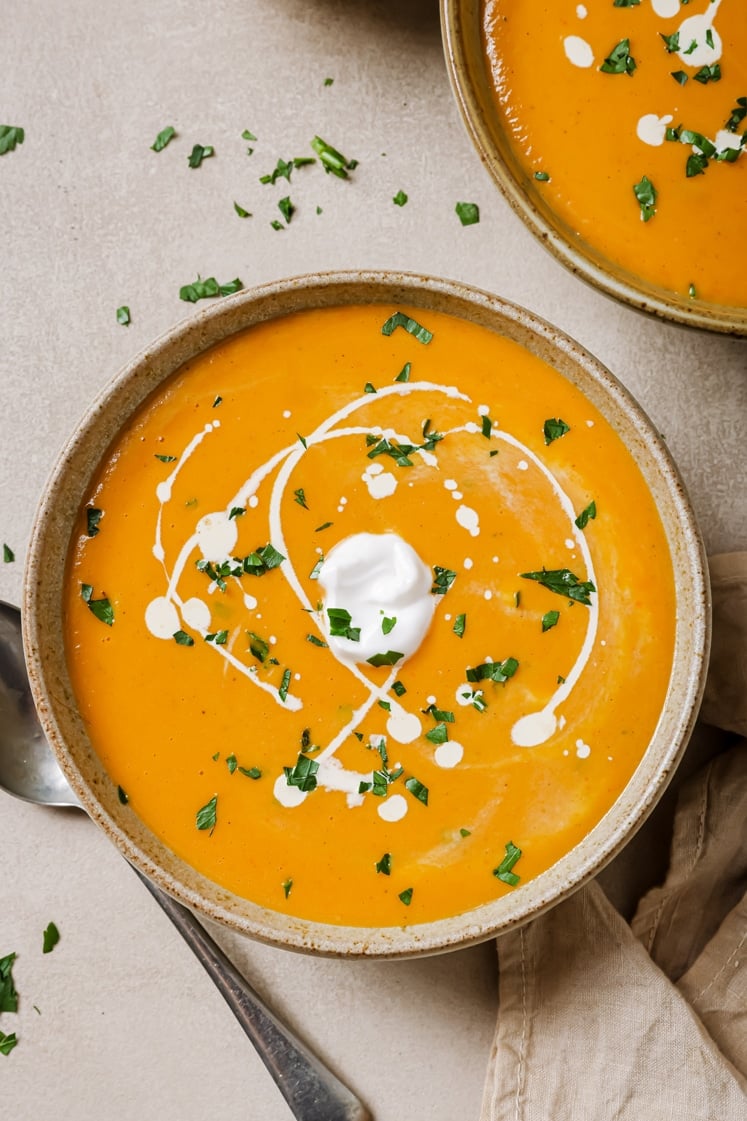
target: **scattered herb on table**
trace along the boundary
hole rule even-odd
[[[408,196],[403,190],[399,190],[392,200],[396,206],[403,207],[408,201]]]
[[[277,205],[287,224],[290,224],[295,208],[289,196],[285,196],[279,200]]]
[[[179,291],[179,298],[184,301],[194,303],[202,299],[220,296],[227,296],[244,288],[242,281],[238,278],[221,285],[214,277],[203,279],[198,277],[196,281],[181,287]]]
[[[17,1012],[18,1006],[18,994],[15,987],[12,973],[13,965],[18,955],[14,952],[0,958],[0,1013],[7,1012]]]
[[[129,325],[131,322],[131,316],[129,306],[123,305],[116,310],[116,322],[120,325]]]
[[[151,146],[151,150],[158,152],[162,151],[176,135],[176,132],[174,126],[168,126],[159,132],[154,142]]]
[[[476,203],[470,202],[457,202],[455,206],[455,211],[460,221],[462,226],[467,226],[480,223],[479,207]]]
[[[18,144],[23,144],[25,137],[25,130],[21,127],[16,126],[0,125],[0,156],[14,150]]]
[[[7,544],[3,543],[3,562],[7,564],[15,561],[15,554],[11,548]]]
[[[236,213],[240,218],[245,218],[252,217],[252,213],[246,210],[235,201],[234,200],[233,206]]]
[[[316,153],[325,171],[343,179],[349,178],[348,172],[355,169],[358,164],[358,160],[350,160],[317,135],[311,140],[311,147]]]
[[[50,921],[43,933],[43,954],[50,953],[58,943],[60,939],[59,931],[55,923]]]
[[[208,145],[204,146],[199,144],[195,144],[188,159],[188,166],[193,169],[199,168],[204,160],[213,156],[214,152],[213,146]]]

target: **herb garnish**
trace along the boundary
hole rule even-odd
[[[367,659],[367,663],[375,667],[388,666],[394,666],[404,657],[404,653],[390,650],[376,654]]]
[[[383,617],[381,627],[383,635],[388,635],[392,631],[395,626],[397,621],[397,617]]]
[[[640,208],[640,217],[643,222],[647,222],[656,214],[656,207],[657,191],[653,183],[648,177],[644,175],[641,180],[633,185],[633,191]]]
[[[346,609],[342,608],[327,608],[327,614],[329,621],[329,632],[331,636],[342,637],[355,642],[360,641],[360,628],[351,626],[352,617]]]
[[[575,525],[581,530],[585,529],[589,521],[595,519],[597,515],[596,502],[593,500],[587,505],[575,519]]]
[[[151,150],[158,152],[162,151],[176,135],[176,132],[173,126],[168,126],[159,132],[154,142],[151,146]]]
[[[294,492],[294,499],[299,505],[308,510],[308,506],[307,506],[304,488],[297,488]]]
[[[712,82],[720,81],[721,77],[721,69],[719,63],[702,66],[693,76],[694,80],[702,84],[706,84]]]
[[[293,884],[293,878],[288,878],[281,885],[284,892],[285,897],[287,900],[292,890]]]
[[[637,65],[635,60],[630,53],[630,40],[626,38],[618,42],[599,68],[600,72],[612,74],[627,74],[631,77]]]
[[[471,836],[471,831],[463,827],[459,831],[461,837],[464,838]]]
[[[86,512],[86,518],[87,536],[90,538],[96,536],[99,532],[99,524],[103,515],[103,510],[93,507],[87,507]]]
[[[533,176],[536,181],[543,182],[550,182],[550,175],[545,171],[535,171]]]
[[[406,694],[407,690],[403,683],[399,679],[393,683],[391,687],[396,696],[400,697]]]
[[[736,98],[737,104],[731,113],[728,119],[725,123],[724,128],[728,131],[733,133],[736,132],[739,125],[747,116],[747,96]]]
[[[410,887],[400,892],[398,897],[404,905],[409,906],[411,902],[413,895],[414,888]]]
[[[562,437],[570,430],[570,426],[566,422],[560,418],[550,418],[545,421],[543,427],[544,441],[546,445],[550,445],[554,441]]]
[[[188,633],[181,629],[179,629],[172,635],[177,645],[190,647],[194,645],[194,640]]]
[[[18,1042],[16,1033],[4,1033],[0,1030],[0,1054],[5,1056],[9,1055]]]
[[[285,196],[279,200],[277,205],[287,224],[290,224],[295,208],[291,201],[289,196]]]
[[[161,462],[165,463],[169,463],[176,462],[178,457],[173,455],[158,454],[154,454],[154,457]]]
[[[670,35],[666,35],[662,33],[659,33],[664,43],[667,53],[676,53],[679,49],[679,30]]]
[[[197,811],[196,816],[196,826],[198,830],[210,830],[212,832],[216,825],[217,819],[217,804],[218,796],[216,793],[204,806]]]
[[[396,382],[405,383],[409,381],[411,368],[411,363],[407,362],[394,380]]]
[[[399,190],[392,200],[395,205],[402,207],[408,202],[408,196],[403,190]]]
[[[248,211],[241,206],[234,200],[233,206],[236,213],[241,219],[245,218],[252,217],[252,213]]]
[[[448,731],[445,722],[441,721],[425,733],[425,738],[434,744],[439,745],[448,741],[449,737]]]
[[[23,128],[16,126],[0,125],[0,156],[14,150],[17,144],[23,144],[25,137],[25,132]]]
[[[199,144],[195,144],[188,159],[188,163],[189,167],[195,169],[200,167],[204,159],[214,156],[214,148],[209,145],[204,146]]]
[[[131,322],[131,316],[129,306],[123,305],[116,309],[116,322],[120,325],[129,325]]]
[[[317,636],[312,633],[306,634],[306,640],[313,645],[322,648],[327,648],[329,645]]]
[[[51,952],[58,943],[60,939],[59,930],[54,922],[50,921],[43,933],[43,954]]]
[[[505,846],[506,854],[498,867],[493,870],[493,875],[503,882],[511,886],[516,886],[520,881],[520,877],[514,873],[512,870],[522,855],[522,850],[509,841]]]
[[[246,514],[246,507],[233,506],[229,513],[229,521],[242,516]]]
[[[535,581],[554,593],[564,596],[569,599],[587,606],[592,605],[588,594],[597,590],[594,584],[590,581],[580,581],[578,577],[568,569],[548,570],[544,569],[540,571],[519,574],[524,578]]]
[[[434,582],[431,588],[431,594],[438,595],[444,595],[449,590],[457,576],[456,572],[437,565],[433,566],[434,578]]]
[[[5,542],[3,545],[3,562],[7,564],[15,561],[15,555],[12,549]]]
[[[559,620],[560,614],[558,610],[552,610],[545,613],[542,618],[542,631],[543,633],[556,626]]]
[[[491,680],[497,683],[504,683],[510,678],[514,676],[519,666],[518,660],[510,656],[502,662],[486,662],[474,667],[467,667],[466,672],[466,678],[468,682],[475,683],[485,680]]]
[[[304,792],[310,792],[317,788],[317,780],[316,775],[319,769],[319,763],[301,753],[298,758],[294,767],[283,767],[287,785],[297,787]]]
[[[127,805],[129,801],[129,797],[127,793],[121,785],[117,785],[117,793],[119,802],[123,805]]]
[[[387,852],[375,863],[376,872],[388,876],[391,874],[391,863],[392,859],[391,854]]]
[[[198,277],[195,282],[181,287],[179,291],[179,298],[184,301],[194,303],[202,299],[220,296],[226,296],[239,291],[244,287],[242,282],[238,277],[224,284],[220,285],[213,276],[204,280]]]
[[[112,626],[114,621],[114,613],[113,608],[108,598],[104,596],[98,599],[93,599],[93,586],[88,584],[81,584],[81,597],[95,617],[108,626]]]
[[[269,643],[253,631],[247,631],[246,633],[249,640],[249,649],[253,656],[261,663],[265,663],[269,655]]]
[[[456,615],[456,618],[452,630],[458,637],[462,638],[464,635],[466,627],[466,613]]]
[[[291,670],[287,667],[283,673],[280,686],[278,692],[279,699],[284,703],[286,701],[291,679]]]
[[[432,340],[433,334],[428,330],[413,319],[401,312],[397,311],[385,321],[381,329],[381,333],[386,336],[390,336],[397,327],[402,327],[418,341],[426,346]]]
[[[237,769],[239,773],[253,780],[258,780],[262,775],[262,771],[256,767],[247,768],[240,766]]]
[[[687,83],[688,79],[687,73],[681,70],[677,70],[679,71],[671,72],[671,76],[682,86]]]
[[[17,953],[12,953],[0,958],[0,1012],[17,1012],[18,1006],[18,996],[12,976],[12,969]]]
[[[349,160],[320,137],[315,136],[311,142],[312,149],[316,152],[325,171],[343,179],[349,178],[348,172],[358,166],[358,160]]]
[[[479,223],[480,219],[479,212],[479,206],[471,202],[456,202],[455,211],[459,218],[462,226],[467,226]]]

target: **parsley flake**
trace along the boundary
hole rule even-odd
[[[556,626],[560,618],[560,614],[558,610],[552,610],[545,613],[542,618],[542,631],[543,633]]]
[[[503,882],[511,886],[516,886],[520,881],[520,877],[512,871],[514,867],[522,855],[522,850],[509,841],[505,846],[506,854],[498,867],[493,870],[493,875]]]
[[[280,686],[278,692],[279,699],[284,703],[286,701],[291,681],[291,670],[287,667],[283,673]]]
[[[395,205],[402,207],[408,202],[408,196],[403,190],[399,190],[392,200]]]
[[[640,208],[640,217],[643,222],[647,222],[656,214],[656,207],[657,191],[653,183],[648,177],[644,175],[639,182],[633,185],[633,192]]]
[[[394,628],[397,622],[397,617],[383,617],[381,627],[383,635],[388,635]]]
[[[188,163],[189,167],[194,169],[199,168],[204,160],[214,155],[214,148],[209,145],[204,146],[199,144],[195,144],[188,159]]]
[[[159,132],[154,142],[151,146],[151,150],[158,152],[162,151],[176,135],[176,132],[173,126],[168,126]]]
[[[348,172],[354,169],[358,165],[358,160],[349,160],[320,137],[316,135],[310,143],[312,148],[316,153],[325,171],[343,179],[349,178]]]
[[[400,892],[398,897],[405,906],[409,906],[411,903],[413,895],[414,888],[410,887]]]
[[[466,669],[466,678],[468,682],[475,683],[485,680],[491,680],[496,683],[504,683],[514,676],[519,667],[519,663],[517,659],[510,657],[501,662],[491,661]]]
[[[18,994],[15,988],[12,973],[13,964],[16,958],[16,953],[12,953],[0,958],[0,1013],[7,1012],[17,1012],[18,1006]]]
[[[189,647],[194,646],[194,640],[188,633],[181,629],[180,629],[173,633],[173,637],[177,645]]]
[[[587,507],[585,507],[575,519],[575,525],[581,530],[585,529],[589,521],[595,519],[597,515],[596,501],[592,500]]]
[[[637,66],[636,62],[630,53],[630,40],[626,38],[618,42],[599,68],[600,72],[612,74],[626,74],[632,76]]]
[[[117,793],[119,802],[123,805],[127,805],[129,801],[129,797],[127,793],[121,785],[117,785]]]
[[[467,226],[480,223],[479,207],[476,203],[470,202],[457,202],[455,206],[455,211],[460,221],[462,226]]]
[[[534,180],[541,182],[550,182],[550,175],[545,171],[534,171]]]
[[[427,807],[429,793],[428,788],[415,777],[413,775],[405,781],[405,788],[418,800]]]
[[[438,595],[444,595],[449,590],[457,576],[456,572],[439,566],[433,566],[434,578],[434,582],[431,588],[431,594]]]
[[[406,694],[407,690],[403,683],[399,679],[392,684],[392,690],[396,696],[400,697]]]
[[[58,943],[60,939],[59,931],[55,923],[50,921],[43,933],[43,954],[50,953]]]
[[[284,895],[287,900],[289,896],[293,887],[293,878],[288,878],[281,884],[284,894]]]
[[[23,144],[25,137],[25,131],[22,127],[5,125],[0,125],[0,156],[12,151],[16,148],[17,144]]]
[[[93,599],[93,586],[88,584],[81,584],[81,597],[87,605],[89,609],[98,620],[111,627],[114,621],[114,611],[109,599],[105,596],[98,599]]]
[[[197,811],[196,816],[196,825],[197,829],[202,831],[207,830],[211,831],[215,828],[217,820],[217,806],[218,796],[216,793],[206,804]]]
[[[466,613],[457,615],[452,629],[455,634],[462,639],[464,635],[466,627]]]
[[[242,219],[252,217],[252,213],[248,211],[235,201],[234,200],[233,205],[236,214]]]
[[[426,345],[432,340],[433,334],[428,330],[413,319],[398,311],[391,315],[382,326],[381,333],[386,336],[390,336],[397,327],[401,327],[414,337],[419,342]]]
[[[327,608],[327,614],[329,621],[329,632],[331,636],[338,637],[342,637],[355,642],[360,641],[360,628],[350,626],[352,619],[350,614],[345,608]]]
[[[570,430],[570,426],[566,422],[560,418],[550,418],[545,421],[543,427],[544,440],[545,445],[549,445],[556,440],[562,437]]]
[[[0,1030],[0,1054],[5,1056],[9,1055],[18,1042],[16,1033],[4,1033]]]
[[[221,285],[217,281],[213,276],[203,280],[199,276],[196,281],[190,284],[182,286],[179,291],[179,297],[182,301],[195,303],[202,299],[230,295],[244,288],[242,281],[238,278]]]
[[[375,667],[388,666],[394,666],[404,657],[404,653],[390,650],[376,654],[367,659],[367,663]]]
[[[123,305],[116,309],[116,322],[120,325],[129,325],[131,322],[131,316],[129,306]]]
[[[305,492],[303,488],[299,488],[294,491],[294,501],[308,511],[308,507],[306,501]]]
[[[11,548],[5,542],[3,545],[3,562],[7,564],[15,561],[15,554]]]
[[[287,785],[297,787],[304,792],[310,792],[317,788],[317,780],[316,776],[319,769],[319,763],[300,752],[293,768],[283,767]]]
[[[93,507],[87,507],[86,512],[86,530],[88,538],[95,537],[99,532],[99,524],[104,513],[101,509]]]
[[[591,606],[589,594],[597,590],[594,584],[590,581],[580,581],[578,577],[568,569],[548,570],[544,569],[540,571],[519,574],[523,578],[535,581],[549,590],[566,598],[587,606]]]
[[[391,874],[391,867],[392,859],[391,854],[387,852],[375,863],[376,872],[388,876]]]
[[[395,379],[395,382],[404,383],[409,382],[411,369],[411,363],[407,362]]]

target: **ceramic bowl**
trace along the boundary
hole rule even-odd
[[[708,594],[702,546],[688,501],[669,454],[645,415],[615,378],[570,338],[525,311],[494,296],[450,281],[409,275],[356,272],[308,276],[267,285],[232,296],[182,322],[134,359],[98,397],[72,436],[50,478],[36,518],[26,572],[23,607],[26,654],[32,688],[42,724],[68,780],[85,808],[127,858],[166,891],[193,909],[244,934],[284,947],[332,955],[393,957],[437,952],[477,942],[532,918],[577,888],[616,854],[658,801],[685,747],[701,695],[708,650],[709,625]],[[90,483],[110,445],[142,402],[183,364],[216,343],[255,324],[304,309],[357,303],[405,304],[465,318],[510,338],[551,364],[585,393],[624,439],[653,494],[666,532],[676,578],[677,616],[674,662],[666,701],[656,731],[635,773],[611,810],[581,842],[550,869],[517,890],[473,911],[427,924],[381,929],[326,925],[267,910],[220,887],[180,860],[117,798],[117,790],[96,755],[75,702],[64,654],[63,595],[68,550]]]
[[[722,307],[682,296],[649,283],[606,258],[579,237],[577,233],[563,222],[544,201],[536,183],[521,170],[494,107],[490,74],[482,42],[482,12],[485,0],[441,0],[442,36],[447,67],[457,104],[468,133],[482,161],[506,200],[525,225],[559,261],[573,273],[598,289],[632,307],[675,323],[738,336],[747,336],[747,312],[744,308]]]

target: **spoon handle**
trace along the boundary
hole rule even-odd
[[[298,1121],[371,1121],[370,1114],[359,1100],[272,1012],[189,910],[155,886],[137,870],[133,869],[151,894],[176,927],[218,988],[258,1053]]]

